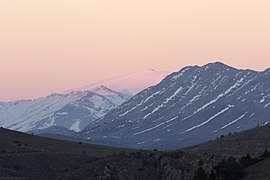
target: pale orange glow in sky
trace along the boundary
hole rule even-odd
[[[0,0],[0,101],[6,101],[25,98],[34,98],[56,92],[60,92],[97,81],[147,68],[154,68],[160,70],[176,71],[187,65],[202,64],[214,61],[220,61],[239,68],[248,68],[258,70],[263,70],[270,66],[270,0],[265,0]]]

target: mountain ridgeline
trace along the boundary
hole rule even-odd
[[[196,66],[185,67],[178,72],[173,73],[165,78],[162,82],[139,93],[115,109],[111,111],[103,117],[89,124],[84,130],[79,133],[80,137],[105,144],[112,145],[116,144],[134,148],[153,149],[153,148],[164,149],[175,149],[189,146],[204,142],[218,137],[224,134],[243,131],[257,126],[267,124],[270,120],[270,70],[268,69],[262,72],[247,70],[239,70],[218,62],[208,64],[200,67]]]

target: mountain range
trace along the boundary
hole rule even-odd
[[[53,94],[47,97],[34,100],[0,103],[0,126],[25,132],[32,132],[45,135],[49,137],[53,137],[66,139],[77,140],[84,139],[83,142],[114,146],[144,149],[176,149],[194,145],[214,139],[223,135],[246,130],[268,124],[270,112],[270,69],[261,72],[249,70],[236,69],[219,62],[207,64],[203,66],[189,66],[169,75],[158,84],[147,88],[132,97],[126,93],[117,92],[97,83],[86,88],[78,89],[65,94]],[[130,77],[136,77],[130,75],[125,78],[117,78],[110,84],[119,84],[115,82],[132,82]],[[133,93],[132,88],[122,86],[119,90],[127,90]],[[146,74],[150,73],[161,74],[151,70]],[[140,84],[140,81],[134,81],[133,84]],[[143,72],[138,75],[141,80]]]
[[[73,131],[77,132],[83,129],[90,123],[101,117],[127,100],[134,94],[140,90],[156,84],[164,78],[164,72],[156,71],[152,69],[147,69],[112,79],[95,83],[86,87],[74,89],[60,94],[52,94],[48,96],[32,100],[22,100],[11,102],[0,102],[0,126],[7,128],[24,132],[44,133],[47,132],[65,135],[74,135]],[[104,84],[116,89],[107,88]]]
[[[162,82],[155,86],[148,88],[134,96],[120,106],[110,112],[103,117],[89,124],[84,130],[80,132],[80,137],[110,145],[119,144],[134,148],[157,149],[174,149],[193,145],[214,139],[224,134],[243,131],[257,126],[267,124],[270,120],[270,70],[268,69],[262,72],[247,70],[241,70],[230,67],[220,62],[216,62],[201,66],[194,66],[186,67],[166,77]]]

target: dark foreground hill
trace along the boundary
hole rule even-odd
[[[223,169],[222,174],[212,173],[211,177],[226,177],[226,179],[240,178],[253,179],[268,179],[270,167],[269,152],[262,156],[266,148],[270,148],[269,140],[270,136],[270,126],[266,125],[241,133],[223,137],[223,138],[186,149],[168,152],[161,152],[157,150],[149,151],[126,149],[108,147],[56,140],[21,133],[0,128],[0,179],[74,179],[78,180],[82,179],[99,180],[184,180],[200,178],[205,177],[209,179],[211,172],[215,170],[223,159],[232,158],[225,162],[228,164]],[[247,153],[251,154],[252,159],[245,160],[246,167],[242,167],[238,160],[246,156]]]
[[[164,179],[161,177],[170,177],[173,179],[178,178],[180,170],[174,168],[174,165],[170,165],[171,161],[167,156],[165,152],[133,150],[85,144],[45,138],[0,128],[0,179],[74,179],[78,180],[83,179],[99,180],[120,179],[126,180],[131,179],[136,179],[141,180],[148,179]],[[188,153],[184,153],[191,158],[195,162],[182,159],[180,164],[184,164],[181,176],[191,178],[194,170],[194,165],[199,157],[193,157],[194,155]],[[178,154],[183,155],[183,152]]]

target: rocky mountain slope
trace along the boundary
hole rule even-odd
[[[270,110],[270,70],[268,69],[262,72],[258,72],[250,70],[241,70],[233,68],[218,62],[208,64],[201,67],[198,66],[186,67],[166,77],[161,83],[156,86],[151,87],[139,93],[126,102],[103,117],[87,126],[80,134],[81,137],[111,144],[113,142],[121,143],[130,147],[151,149],[155,148],[162,149],[175,149],[201,143],[215,138],[221,135],[246,130],[269,122]]]

